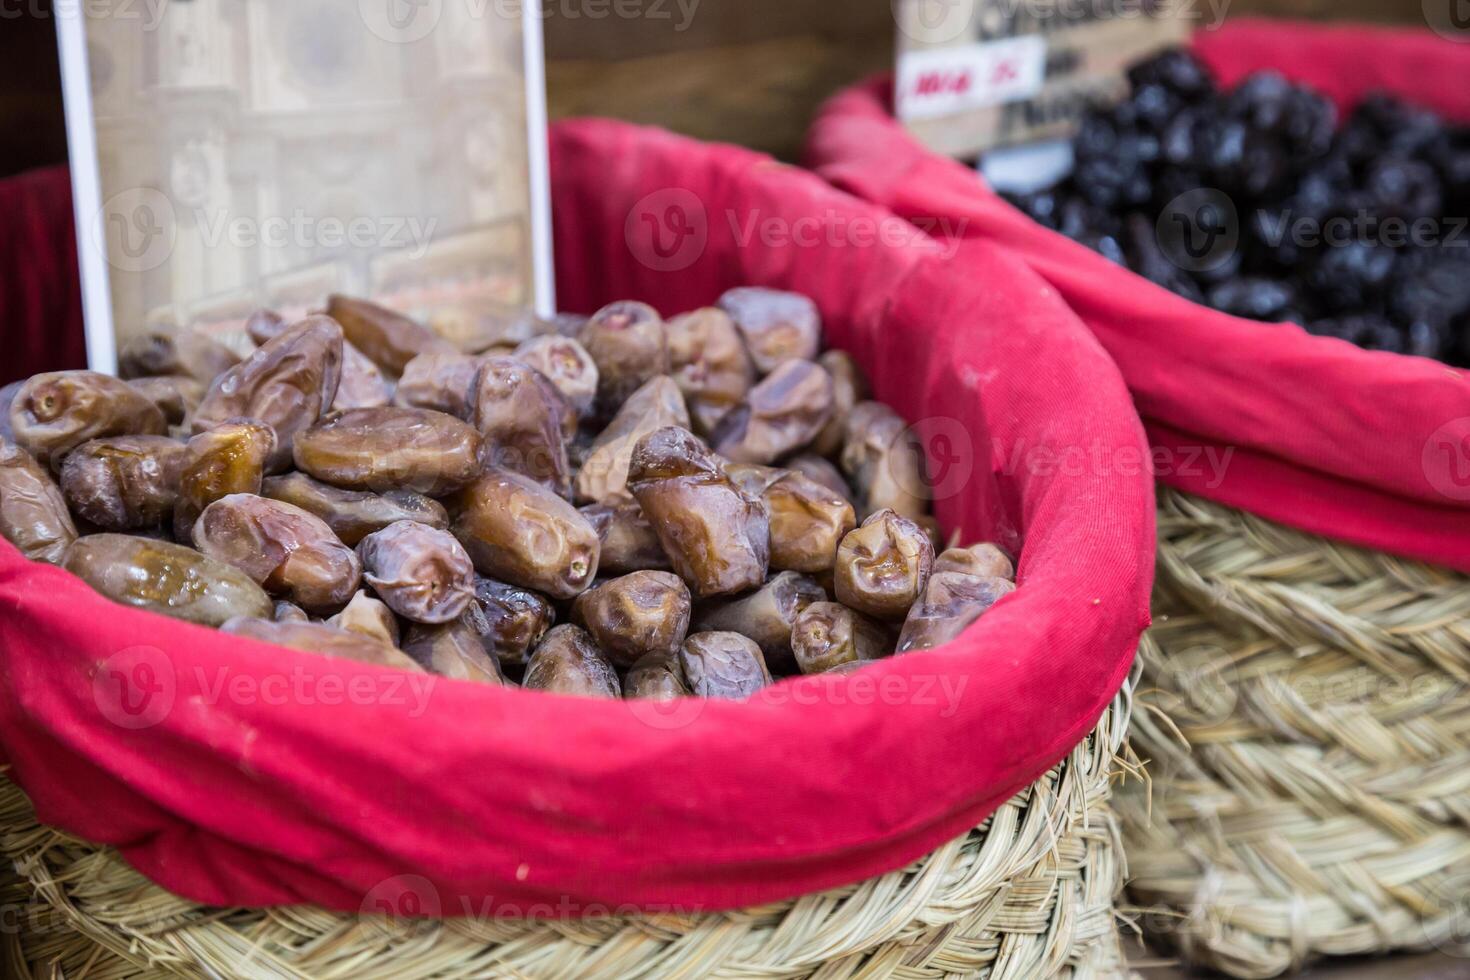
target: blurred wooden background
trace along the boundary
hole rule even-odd
[[[549,104],[553,117],[598,114],[663,125],[698,137],[743,143],[790,159],[796,154],[810,115],[820,101],[837,88],[890,66],[894,28],[890,0],[544,0]],[[66,159],[50,0],[0,5],[0,175]],[[1422,0],[1211,0],[1202,9],[1224,2],[1229,16],[1260,14],[1422,24]]]
[[[894,24],[890,0],[698,0],[685,30],[676,30],[681,17],[675,0],[659,5],[673,14],[670,19],[637,18],[575,19],[552,13],[546,24],[548,94],[552,116],[600,114],[657,124],[704,138],[738,142],[790,159],[797,153],[811,114],[824,98],[842,86],[891,66]],[[1423,24],[1422,0],[1199,0],[1193,7],[1202,12],[1224,7],[1227,16],[1261,15]],[[634,6],[654,10],[656,0],[632,0]],[[549,11],[568,0],[544,0]]]

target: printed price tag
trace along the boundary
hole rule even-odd
[[[1041,35],[1025,35],[999,40],[956,47],[930,48],[902,52],[898,58],[896,83],[897,109],[900,118],[907,120],[939,117],[965,110],[1031,98],[1041,90],[1045,77],[1046,41]]]

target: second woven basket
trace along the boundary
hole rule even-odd
[[[1151,775],[1152,795],[1129,789],[1120,798],[1134,902],[1147,933],[1175,946],[1186,959],[1238,977],[1275,977],[1318,957],[1429,948],[1463,952],[1470,895],[1470,626],[1470,581],[1465,575],[1304,534],[1242,512],[1161,488],[1154,626],[1141,653],[1143,676],[1131,739]]]

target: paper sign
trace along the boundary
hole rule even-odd
[[[1067,0],[893,0],[898,25],[894,100],[898,116],[917,138],[936,151],[970,159],[995,148],[1070,137],[1088,108],[1114,101],[1126,94],[1125,70],[1129,65],[1187,39],[1191,20],[1199,19],[1200,5],[1189,6],[1189,0],[1108,0],[1104,3],[1083,3]]]
[[[950,48],[936,48],[904,52],[898,58],[896,82],[898,112],[903,119],[918,119],[942,116],[967,109],[998,104],[1031,97],[1040,91],[1045,76],[1046,42],[1039,34]]]
[[[188,0],[160,4],[72,4],[58,22],[90,364],[111,371],[118,342],[153,327],[194,326],[227,336],[260,306],[294,317],[321,305],[332,291],[364,296],[425,319],[436,311],[492,303],[553,308],[540,13],[537,3],[485,4],[470,0]]]

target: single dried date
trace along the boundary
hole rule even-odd
[[[133,536],[107,533],[79,537],[68,549],[63,565],[100,594],[118,603],[215,628],[238,616],[268,619],[274,614],[273,604],[262,588],[242,571],[185,546]]]
[[[454,499],[451,509],[456,513],[452,529],[480,573],[561,599],[570,599],[587,588],[597,573],[600,551],[599,538],[585,517],[560,497],[542,485],[518,473],[490,467]]]
[[[471,482],[481,468],[482,437],[472,426],[450,415],[423,409],[389,406],[351,410],[334,414],[297,434],[293,453],[297,468],[324,482],[347,489],[377,491],[404,489],[435,496],[450,494]]]
[[[42,466],[22,448],[0,437],[0,536],[12,543],[27,559],[60,565],[72,541],[77,539],[77,531],[61,490]]]
[[[192,528],[192,542],[201,553],[238,568],[272,594],[319,614],[345,605],[358,589],[363,570],[356,554],[339,540],[325,523],[308,512],[287,503],[247,493],[227,495],[206,507]]]
[[[126,382],[97,372],[76,370],[38,374],[26,381],[16,393],[10,407],[10,426],[15,442],[42,464],[57,468],[66,454],[83,443],[96,438],[118,435],[165,435],[167,427],[163,414],[149,398]]]
[[[399,521],[364,538],[356,547],[365,571],[364,580],[393,611],[411,621],[429,624],[443,624],[459,618],[475,600],[473,567],[468,555],[451,533],[412,521]]]
[[[689,431],[667,426],[641,438],[633,451],[629,471],[629,487],[653,526],[675,571],[686,581],[697,598],[735,593],[758,587],[764,581],[769,560],[769,517],[759,500],[746,494],[724,473],[715,457]]]
[[[254,418],[272,427],[277,441],[267,465],[269,472],[282,472],[290,467],[295,436],[316,422],[331,406],[340,382],[343,346],[342,329],[328,317],[312,316],[290,327],[254,351],[250,357],[214,378],[191,423],[197,435],[235,418]]]
[[[137,530],[160,525],[172,517],[187,451],[185,443],[163,436],[117,436],[93,440],[83,444],[67,455],[61,467],[60,486],[68,504],[74,514],[98,528],[106,530]]]

